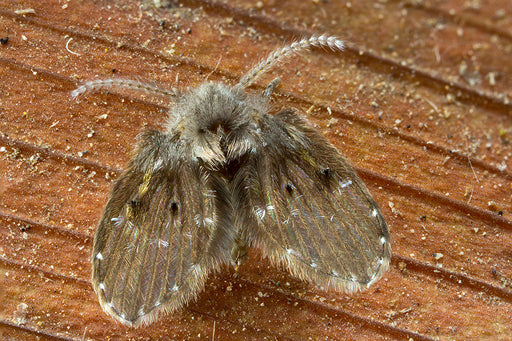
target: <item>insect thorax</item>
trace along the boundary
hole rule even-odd
[[[258,121],[260,116],[266,115],[268,100],[262,96],[250,96],[242,89],[238,87],[231,87],[216,83],[207,83],[189,91],[179,98],[175,107],[171,109],[168,130],[170,134],[179,133],[184,143],[190,147],[191,156],[202,160],[206,165],[216,169],[223,167],[239,160],[249,153],[255,152],[261,144],[258,132]]]

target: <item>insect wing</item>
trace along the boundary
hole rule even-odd
[[[252,173],[246,186],[249,192],[248,196],[256,226],[244,231],[250,244],[258,246],[266,256],[276,263],[282,263],[294,274],[303,279],[312,281],[321,286],[329,286],[348,292],[368,287],[381,276],[388,266],[390,258],[389,232],[377,205],[362,182],[348,163],[326,139],[309,127],[292,112],[287,111],[274,116],[265,116],[259,122],[265,146],[245,172]]]
[[[219,203],[209,189],[209,182],[195,164],[183,160],[178,142],[159,132],[151,131],[144,134],[137,151],[128,168],[116,183],[101,220],[95,237],[93,255],[93,285],[105,310],[121,322],[131,325],[153,321],[160,310],[173,311],[194,297],[203,286],[206,278],[211,269],[224,260],[222,252],[210,246],[215,240],[223,237],[215,227],[217,218],[215,213]]]

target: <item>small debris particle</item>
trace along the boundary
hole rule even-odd
[[[436,260],[439,260],[445,256],[441,253],[434,253],[433,256]]]

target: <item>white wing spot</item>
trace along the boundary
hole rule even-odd
[[[373,207],[372,214],[373,217],[377,217],[378,213],[378,211],[375,207],[374,209]]]
[[[271,211],[275,210],[274,206],[270,205],[268,205],[266,209],[268,210],[266,211]]]
[[[104,283],[99,283],[99,287],[101,290],[105,290],[105,286]]]
[[[196,224],[196,226],[200,226],[201,220],[201,215],[198,214],[194,216],[194,220]]]
[[[288,252],[286,253],[293,255],[298,256],[297,250],[296,252],[294,249],[289,248],[285,250]]]
[[[197,227],[212,225],[215,222],[210,218],[202,218],[202,216],[200,215],[196,215],[194,218]]]
[[[154,172],[155,171],[159,169],[162,165],[163,164],[163,160],[160,158],[158,158],[153,167]]]
[[[339,275],[336,271],[332,270],[331,271],[331,275],[335,277],[339,277]]]
[[[358,280],[357,276],[355,274],[351,273],[350,272],[350,276],[349,280],[355,282],[359,281]]]
[[[97,253],[96,258],[100,260],[103,260],[104,259],[101,253]]]
[[[314,263],[312,263],[309,265],[313,268],[317,268],[317,264],[313,262]]]
[[[263,208],[259,207],[255,209],[255,213],[257,217],[261,220],[265,217],[266,212]]]
[[[352,184],[352,180],[345,180],[347,181],[340,182],[340,186],[341,188],[345,188],[351,185]]]
[[[145,313],[143,307],[141,307],[138,312],[138,316],[141,317],[145,315]]]
[[[198,264],[193,264],[191,268],[191,271],[195,271],[194,272],[199,275],[201,273],[202,269],[200,265]]]
[[[174,292],[178,291],[179,287],[175,284],[171,290]]]
[[[206,192],[205,190],[205,195],[206,197],[215,198],[216,196],[216,192],[213,190],[207,190]]]
[[[115,226],[119,227],[121,224],[123,220],[123,217],[121,216],[115,218],[111,218],[111,223],[112,221],[115,225]]]
[[[378,263],[380,265],[382,265],[384,262],[383,258],[379,258]]]
[[[166,248],[170,245],[169,244],[167,241],[160,239],[159,239],[158,244],[159,242],[159,247],[163,247]]]
[[[386,238],[385,237],[381,237],[380,240],[380,241],[382,245],[386,244]]]
[[[159,301],[157,301],[157,303],[156,301],[154,306],[157,307],[162,303]]]
[[[123,312],[120,316],[123,320],[126,320],[126,316]]]
[[[113,302],[109,302],[108,301],[107,306],[112,309],[114,307],[112,303]]]

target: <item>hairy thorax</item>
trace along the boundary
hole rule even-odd
[[[170,134],[181,134],[190,151],[190,156],[201,160],[207,168],[214,169],[222,168],[230,164],[235,163],[246,155],[255,152],[257,147],[261,145],[257,123],[259,117],[266,115],[268,104],[265,98],[250,96],[241,89],[216,83],[206,83],[196,89],[192,89],[178,100],[177,106],[170,113],[171,120],[167,128]]]

